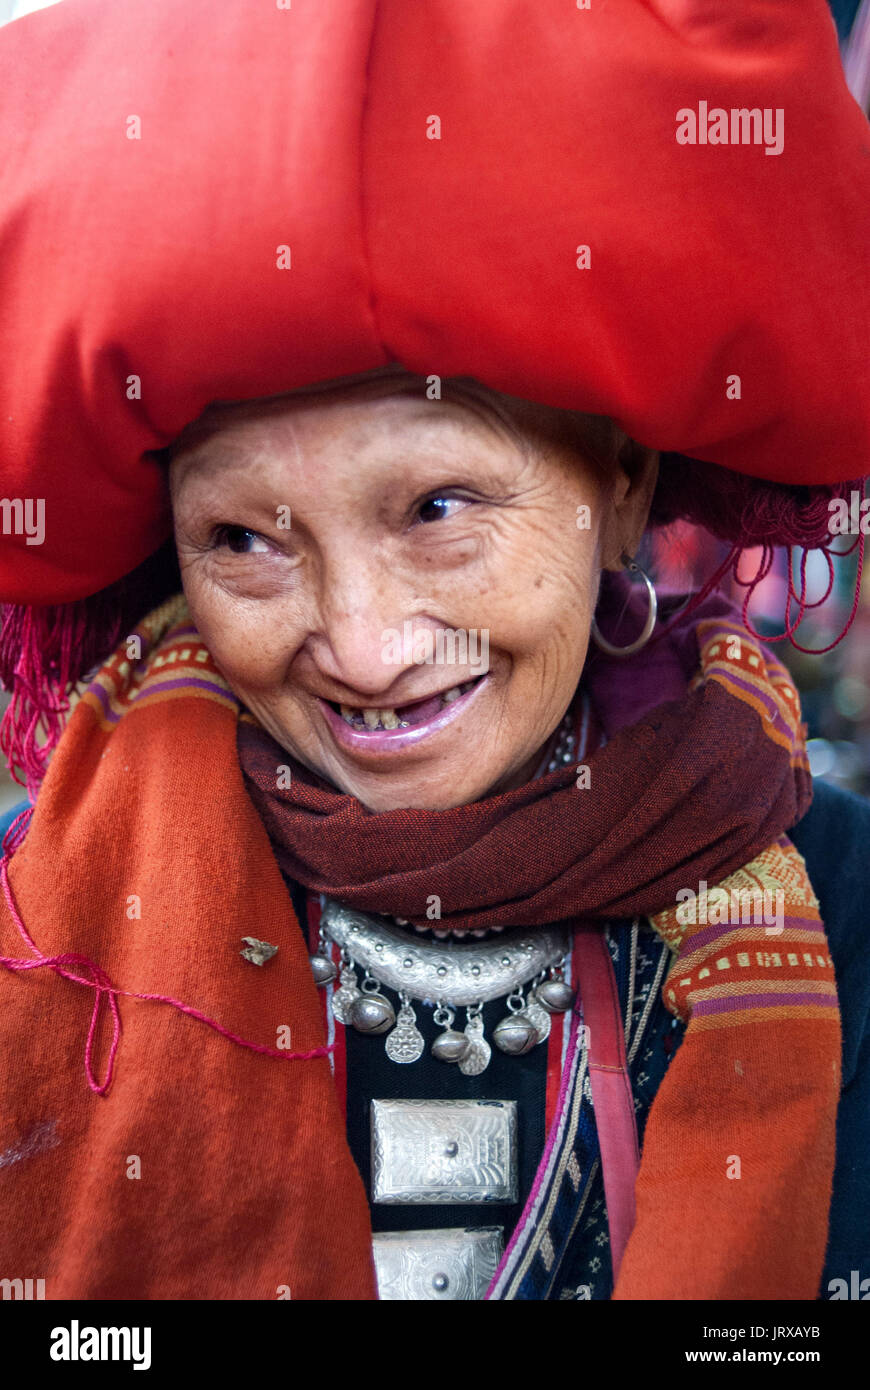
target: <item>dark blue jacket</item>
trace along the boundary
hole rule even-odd
[[[831,1298],[830,1281],[843,1278],[849,1286],[851,1270],[859,1271],[858,1280],[870,1279],[870,802],[817,780],[814,784],[814,802],[805,817],[788,833],[806,860],[810,880],[819,899],[834,964],[841,1007],[843,1035],[843,1087],[838,1111],[837,1154],[828,1249],[820,1297]]]

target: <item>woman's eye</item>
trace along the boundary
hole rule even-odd
[[[216,547],[225,547],[235,554],[267,553],[269,549],[268,545],[258,533],[240,526],[225,525],[218,528],[214,534],[214,543]]]
[[[442,495],[435,495],[425,500],[421,505],[418,511],[418,517],[421,522],[430,522],[446,519],[467,503],[466,499]]]

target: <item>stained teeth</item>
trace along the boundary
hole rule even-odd
[[[382,729],[394,729],[408,726],[408,721],[400,720],[394,709],[360,709],[340,704],[340,713],[345,722],[355,729],[363,727],[370,731]]]
[[[369,730],[407,728],[412,722],[399,717],[395,709],[360,709],[340,704],[340,713],[345,722],[358,729],[362,726]],[[441,693],[440,698],[442,707],[453,703],[470,690],[476,681],[472,680]]]

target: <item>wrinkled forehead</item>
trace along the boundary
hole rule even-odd
[[[505,443],[525,449],[536,444],[575,449],[594,461],[609,462],[625,437],[609,418],[561,410],[496,392],[471,378],[422,377],[392,365],[357,375],[321,382],[284,395],[248,401],[213,403],[180,434],[168,451],[169,459],[206,453],[212,458],[221,438],[247,433],[247,426],[275,424],[277,430],[287,420],[322,417],[325,422],[343,407],[354,407],[355,426],[360,430],[405,424],[423,428],[442,421],[476,426]]]

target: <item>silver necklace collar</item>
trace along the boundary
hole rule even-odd
[[[487,941],[475,940],[432,941],[414,936],[390,923],[346,908],[327,897],[323,904],[322,919],[327,935],[367,973],[377,976],[380,983],[423,1003],[444,1002],[454,1007],[487,1002],[509,995],[517,986],[523,986],[564,958],[570,942],[567,928],[519,929]]]
[[[327,987],[340,977],[331,999],[332,1014],[339,1023],[374,1036],[386,1034],[386,1053],[397,1064],[418,1061],[425,1047],[412,1002],[434,1005],[434,1022],[444,1030],[435,1040],[430,1051],[439,1061],[456,1063],[465,1075],[479,1075],[492,1057],[481,1017],[484,1003],[505,997],[507,1013],[493,1031],[493,1043],[508,1055],[523,1055],[549,1036],[551,1015],[569,1010],[575,997],[562,972],[571,941],[569,928],[517,929],[489,941],[421,941],[388,921],[351,910],[324,896],[322,903],[319,951],[310,960],[316,984]],[[341,958],[340,974],[329,955],[329,940],[339,947]],[[400,1006],[398,1012],[382,991],[386,987],[397,991]],[[453,1028],[457,1008],[466,1010],[465,1029]]]

